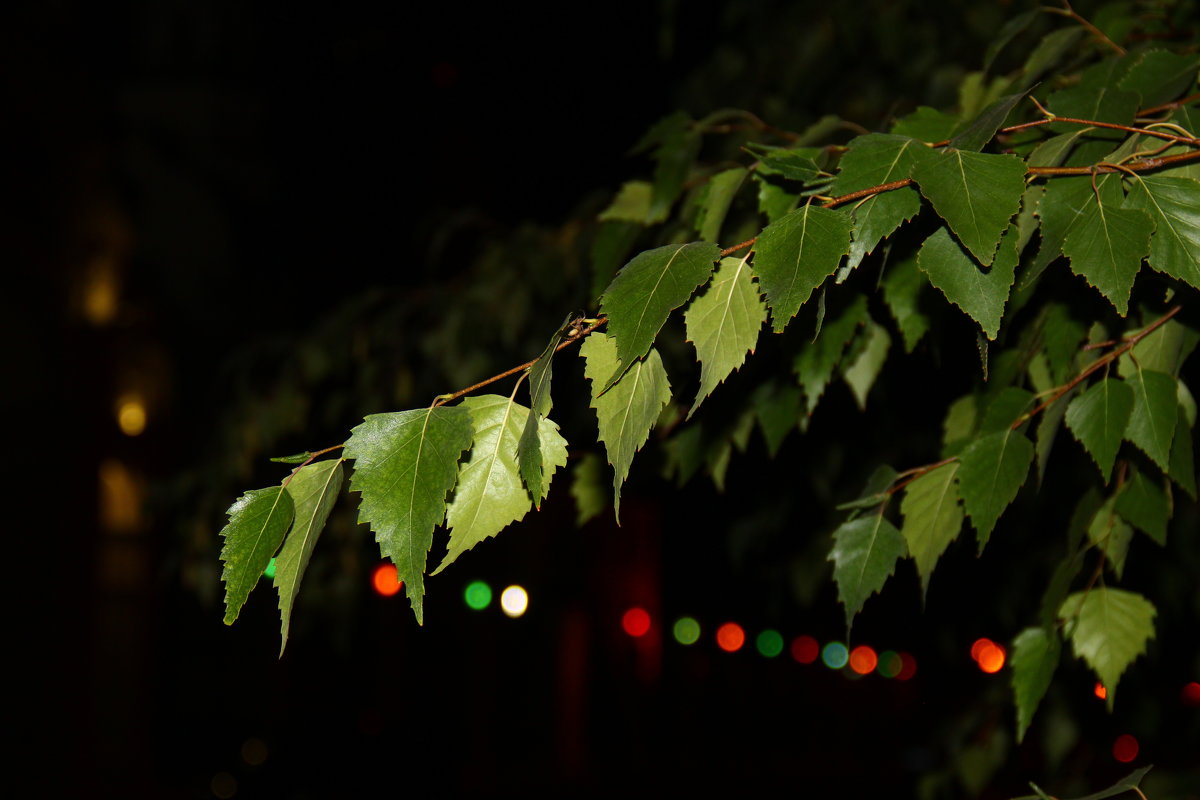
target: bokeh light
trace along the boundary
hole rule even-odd
[[[147,420],[146,410],[141,398],[136,395],[130,394],[119,397],[116,404],[116,415],[119,428],[127,436],[135,437],[141,434],[145,429]]]
[[[727,652],[735,652],[741,648],[745,641],[745,633],[741,626],[736,623],[730,622],[721,625],[716,632],[716,638],[718,646],[723,650]]]
[[[895,679],[899,681],[905,681],[909,680],[915,676],[917,672],[917,660],[910,654],[902,651],[897,655],[900,660],[900,671],[895,675]]]
[[[527,611],[529,600],[526,590],[518,585],[511,585],[503,590],[500,599],[501,608],[506,615],[512,618],[520,617]]]
[[[629,636],[637,638],[645,635],[649,632],[651,625],[651,618],[649,614],[645,609],[638,607],[632,607],[625,612],[622,618],[622,628]]]
[[[771,629],[767,629],[758,634],[756,638],[756,648],[761,655],[768,658],[773,658],[779,656],[782,652],[784,648],[784,640],[782,636],[778,631]]]
[[[1193,682],[1186,683],[1181,692],[1181,698],[1185,704],[1196,706],[1200,706],[1200,682]]]
[[[682,645],[692,645],[700,638],[701,630],[699,623],[694,618],[685,616],[677,620],[674,625],[672,630],[675,640]]]
[[[1093,692],[1096,697],[1100,699],[1106,699],[1107,695],[1106,689],[1101,682],[1097,681],[1094,686]]]
[[[973,643],[970,650],[970,655],[973,661],[979,662],[982,651],[986,648],[995,646],[995,644],[990,638],[978,638]]]
[[[270,580],[274,579],[276,573],[277,557],[272,557],[264,570],[263,575]]]
[[[384,562],[376,567],[372,575],[372,586],[379,595],[389,597],[396,595],[404,585],[398,578],[397,570],[394,564]]]
[[[489,606],[492,600],[492,591],[490,585],[479,579],[468,584],[464,591],[464,600],[467,606],[474,610],[484,610]]]
[[[870,647],[866,645],[858,645],[849,653],[849,667],[856,673],[860,675],[866,675],[875,670],[878,662],[878,658],[876,652]]]
[[[998,673],[1003,667],[1006,659],[1006,653],[1004,649],[1001,645],[990,643],[980,648],[977,663],[981,671],[990,674]]]
[[[247,765],[254,766],[258,766],[264,763],[268,757],[269,751],[266,744],[263,740],[256,737],[251,737],[244,742],[241,748],[241,753],[242,759]]]
[[[888,650],[879,654],[878,661],[877,670],[880,676],[889,679],[894,678],[900,673],[902,666],[902,659],[896,652]]]
[[[793,640],[790,647],[790,651],[793,659],[802,664],[811,664],[816,661],[820,653],[819,645],[815,638],[807,635],[800,635]]]
[[[845,645],[840,642],[835,641],[826,644],[822,650],[821,657],[824,664],[831,669],[839,669],[845,666],[848,660],[848,651]]]
[[[1113,758],[1120,762],[1125,763],[1133,761],[1137,757],[1139,750],[1139,744],[1137,739],[1133,735],[1127,734],[1121,734],[1114,742],[1112,749]]]

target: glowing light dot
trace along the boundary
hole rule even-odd
[[[467,585],[464,591],[464,600],[467,606],[474,610],[484,610],[490,605],[492,598],[492,591],[489,585],[483,581],[473,581]]]
[[[824,664],[831,669],[839,669],[845,666],[848,661],[848,650],[844,644],[835,641],[827,644],[822,650],[821,657]]]
[[[1112,749],[1113,758],[1120,762],[1125,763],[1133,761],[1137,757],[1139,750],[1139,744],[1137,739],[1133,736],[1129,734],[1123,734],[1115,740]]]
[[[745,634],[743,629],[737,623],[729,622],[720,626],[716,633],[716,639],[719,647],[727,652],[735,652],[741,648],[745,641]]]
[[[372,575],[372,586],[379,595],[386,597],[395,596],[404,584],[399,580],[396,567],[388,562],[376,567]]]
[[[276,573],[276,565],[277,561],[276,557],[272,557],[264,570],[263,575],[267,578],[273,580]]]
[[[1182,699],[1185,704],[1200,706],[1200,682],[1192,682],[1186,683],[1181,693]]]
[[[1003,668],[1006,658],[1006,652],[1002,646],[993,644],[981,647],[977,661],[980,670],[986,673],[991,674],[998,672]]]
[[[971,659],[977,662],[980,660],[981,654],[984,648],[994,647],[995,643],[991,640],[987,638],[979,638],[973,642],[970,651]]]
[[[806,635],[802,635],[795,638],[791,643],[790,650],[793,659],[802,664],[810,664],[816,661],[819,656],[820,650],[818,643],[813,637]]]
[[[146,411],[141,399],[135,396],[123,396],[118,400],[116,413],[118,425],[123,433],[128,436],[135,437],[141,434],[145,429],[147,420]]]
[[[917,661],[912,655],[906,652],[900,652],[898,655],[901,664],[899,672],[895,675],[895,679],[899,681],[907,681],[916,675],[917,671]]]
[[[849,664],[851,669],[860,675],[866,675],[875,670],[878,662],[878,658],[875,652],[871,647],[864,645],[859,645],[852,650],[849,655]]]
[[[649,632],[651,625],[651,618],[649,614],[646,610],[639,607],[634,607],[627,610],[622,617],[622,625],[623,629],[629,636],[637,638],[645,635]]]
[[[1106,699],[1107,695],[1106,689],[1103,684],[1097,681],[1094,686],[1093,692],[1096,697],[1100,699]]]
[[[761,655],[768,658],[774,658],[781,654],[784,648],[784,641],[782,635],[777,631],[768,629],[761,632],[756,638],[756,648]]]
[[[512,618],[520,617],[527,611],[529,599],[526,590],[522,587],[515,584],[504,589],[500,598],[500,604],[503,611],[506,615]]]
[[[241,747],[241,752],[242,760],[247,764],[251,766],[258,766],[262,764],[266,761],[269,752],[266,744],[263,740],[253,737],[246,740]]]
[[[684,616],[677,620],[674,625],[672,630],[675,640],[682,645],[690,645],[695,643],[699,639],[701,632],[699,623],[693,618]]]
[[[888,650],[879,654],[878,659],[877,671],[881,677],[890,679],[897,677],[901,670],[902,666],[902,659],[896,652]]]

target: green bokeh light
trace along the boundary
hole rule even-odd
[[[701,632],[699,623],[693,618],[684,616],[677,620],[673,627],[673,635],[676,641],[683,645],[690,645],[695,643],[699,639]]]
[[[481,610],[485,609],[490,605],[492,598],[492,591],[489,585],[483,581],[474,581],[468,584],[464,592],[464,599],[469,608],[476,610]]]
[[[832,669],[840,669],[846,665],[848,661],[848,651],[845,645],[839,642],[834,641],[826,644],[822,651],[822,660],[825,665]]]
[[[903,665],[901,657],[895,652],[890,650],[880,653],[876,670],[880,676],[891,679],[897,676],[901,670]]]
[[[263,573],[266,578],[273,580],[276,573],[276,558],[272,557],[269,562]]]
[[[756,648],[761,655],[768,658],[774,658],[781,654],[784,648],[784,640],[782,636],[778,631],[771,629],[767,629],[758,634],[756,641]]]

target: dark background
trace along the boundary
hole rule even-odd
[[[298,603],[287,655],[277,660],[278,620],[271,592],[260,586],[234,627],[222,626],[216,537],[226,505],[244,489],[280,479],[265,457],[335,442],[365,413],[391,409],[388,398],[355,391],[358,370],[415,372],[441,391],[459,388],[428,362],[351,358],[300,392],[283,366],[325,325],[330,359],[359,312],[384,325],[390,309],[424,305],[430,286],[465,281],[484,243],[527,225],[555,226],[650,166],[627,151],[652,122],[680,106],[695,115],[737,104],[797,130],[832,111],[871,127],[920,103],[951,104],[960,73],[935,64],[970,62],[1010,10],[1002,5],[880,3],[835,10],[805,4],[660,3],[610,7],[334,4],[57,2],[11,11],[0,32],[8,113],[3,133],[4,336],[13,487],[13,700],[21,741],[18,778],[55,792],[118,797],[342,797],[380,790],[505,795],[541,788],[590,797],[631,790],[917,791],[957,795],[957,763],[1008,756],[988,796],[1021,794],[1027,782],[1098,788],[1128,770],[1107,753],[1116,734],[1135,731],[1149,751],[1137,764],[1191,765],[1197,716],[1177,703],[1178,687],[1196,675],[1195,648],[1152,652],[1122,681],[1122,694],[1143,699],[1105,715],[1080,664],[1064,662],[1055,715],[1016,751],[1005,676],[982,676],[965,653],[975,636],[1012,637],[1037,609],[1031,581],[988,566],[1020,559],[1022,535],[994,542],[985,561],[960,541],[921,610],[917,580],[908,564],[855,626],[855,641],[915,653],[921,670],[907,683],[868,678],[713,647],[710,632],[724,620],[827,640],[844,637],[844,620],[825,567],[831,506],[863,482],[850,463],[856,445],[938,424],[933,410],[897,397],[875,418],[830,410],[816,431],[768,463],[760,442],[734,467],[724,496],[699,479],[677,494],[646,465],[627,490],[621,528],[602,520],[576,531],[564,480],[541,512],[429,581],[426,626],[417,628],[403,599],[373,596],[371,535],[348,518],[332,522]],[[521,620],[465,609],[458,592],[473,577],[528,586],[533,606]],[[475,344],[503,368],[531,356],[565,311],[540,307],[507,350],[485,329]],[[142,436],[124,437],[113,419],[116,398],[134,389],[146,400],[149,422]],[[665,627],[684,612],[699,618],[707,636],[690,650],[674,644]],[[637,603],[653,613],[652,634],[636,641],[620,632],[621,611]],[[971,381],[916,362],[911,379],[960,393]],[[1145,575],[1196,556],[1146,550]],[[281,421],[289,394],[304,394],[303,426]],[[97,284],[113,289],[111,310],[88,305]],[[406,310],[391,331],[398,341],[416,334]],[[1188,639],[1166,619],[1159,640]]]

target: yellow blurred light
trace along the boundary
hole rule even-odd
[[[503,590],[500,599],[500,604],[503,611],[506,615],[512,618],[516,618],[522,616],[526,611],[528,607],[528,595],[525,589],[517,585],[512,585]]]
[[[94,325],[103,326],[113,321],[117,314],[119,298],[116,266],[109,258],[99,258],[90,265],[82,298],[82,312],[86,320]]]
[[[146,410],[141,398],[136,395],[124,395],[118,399],[116,413],[118,425],[124,434],[132,437],[140,435],[145,430],[147,419]]]
[[[114,533],[133,533],[141,526],[142,485],[140,481],[121,461],[114,459],[107,459],[99,465],[99,507],[101,525],[108,531]]]

